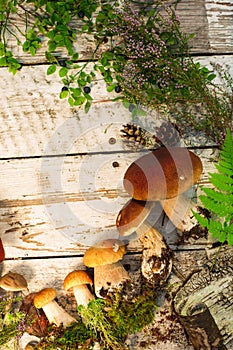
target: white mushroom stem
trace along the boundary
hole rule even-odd
[[[58,326],[62,324],[63,324],[64,329],[65,328],[69,325],[74,322],[76,322],[76,319],[71,316],[54,300],[53,300],[49,302],[49,303],[42,307],[43,311],[45,312],[46,316],[48,319],[50,324],[54,323],[55,324]]]
[[[171,272],[172,268],[172,260],[169,252],[170,250],[163,237],[151,224],[146,221],[137,229],[137,233],[140,235],[140,240],[143,246],[142,259],[141,268],[142,274],[149,282],[161,284],[167,279]]]
[[[141,243],[142,241],[143,247],[144,249],[148,249],[151,248],[151,243],[153,240],[154,244],[153,243],[154,254],[159,257],[160,257],[162,253],[162,248],[167,249],[167,246],[161,233],[151,226],[151,224],[145,220],[141,225],[136,231],[140,238]]]
[[[125,269],[120,262],[116,262],[116,263],[99,266],[94,267],[94,278],[95,292],[96,296],[101,298],[102,297],[101,293],[100,295],[101,289],[109,291],[113,291],[115,287],[116,288],[120,288],[118,287],[125,281],[130,279],[129,275]]]
[[[88,288],[87,285],[83,284],[82,285],[74,286],[73,289],[74,296],[78,305],[80,305],[87,306],[90,301],[91,300],[95,298]]]
[[[198,211],[198,205],[195,203],[189,198],[183,194],[179,195],[179,196],[161,201],[161,204],[165,212],[169,219],[179,231],[183,232],[186,231],[190,231],[193,227],[197,225],[198,223],[196,219],[193,214],[192,210],[197,211]]]

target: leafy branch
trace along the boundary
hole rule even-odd
[[[215,188],[208,188],[202,187],[202,190],[206,195],[200,195],[200,199],[205,209],[208,209],[212,214],[212,218],[205,218],[199,214],[194,212],[194,215],[201,226],[206,227],[213,237],[222,243],[226,241],[229,245],[233,245],[233,138],[230,130],[228,129],[224,143],[220,154],[220,158],[218,162],[215,166],[218,172],[209,174],[209,181]]]
[[[45,58],[49,65],[47,72],[48,76],[57,72],[63,85],[60,94],[60,99],[66,99],[71,106],[83,106],[87,113],[93,100],[91,88],[98,83],[98,75],[105,81],[107,92],[115,92],[113,100],[122,100],[124,105],[131,110],[133,117],[139,114],[145,114],[142,109],[149,108],[166,110],[183,130],[190,128],[203,132],[213,141],[221,146],[227,129],[232,129],[233,97],[232,98],[233,83],[229,74],[216,65],[211,68],[203,67],[199,63],[195,62],[190,52],[189,42],[193,35],[187,35],[182,32],[175,7],[164,0],[150,1],[84,0],[49,1],[45,0],[2,0],[0,7],[0,66],[7,67],[14,75],[21,66],[21,62],[14,56],[9,46],[9,38],[13,38],[24,52],[33,56],[45,46]],[[85,63],[81,62],[81,56],[76,47],[77,43],[84,39],[90,41],[93,48],[88,59]],[[215,83],[215,75],[219,75],[223,83],[219,85]],[[23,29],[16,25],[18,18],[25,25]],[[61,55],[61,48],[65,53]]]

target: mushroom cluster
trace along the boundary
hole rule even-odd
[[[193,204],[184,194],[195,183],[199,180],[202,172],[202,163],[199,157],[185,148],[179,147],[161,147],[141,157],[130,165],[125,174],[123,182],[126,192],[132,197],[121,210],[117,216],[116,223],[120,236],[128,236],[136,232],[143,246],[142,259],[142,274],[150,284],[155,285],[163,284],[171,272],[171,252],[163,237],[147,220],[148,217],[156,202],[160,202],[165,212],[176,227],[181,229],[185,219],[190,212]]]

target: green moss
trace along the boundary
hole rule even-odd
[[[44,338],[39,344],[38,349],[54,350],[58,348],[62,350],[67,350],[80,349],[91,349],[94,342],[99,341],[102,350],[115,350],[126,349],[125,341],[127,336],[141,330],[147,325],[153,321],[156,306],[155,301],[155,291],[145,288],[140,295],[129,300],[123,297],[123,290],[113,293],[106,299],[97,299],[90,301],[88,307],[79,306],[78,311],[81,317],[75,323],[64,330],[63,328],[52,327],[48,337]]]
[[[48,336],[47,336],[41,340],[37,348],[39,350],[45,349],[48,350],[64,349],[65,350],[76,350],[79,346],[80,350],[82,345],[84,350],[84,344],[87,350],[86,343],[91,345],[93,337],[92,331],[87,328],[81,320],[76,320],[78,321],[64,329],[62,326],[60,327],[51,326],[49,330]]]

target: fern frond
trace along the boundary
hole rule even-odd
[[[223,162],[219,161],[219,163],[215,165],[216,168],[220,173],[225,174],[231,176],[233,175],[232,170],[232,166],[228,163]]]
[[[229,245],[233,245],[233,225],[232,223],[229,227],[228,238],[227,236],[228,243]]]
[[[213,220],[214,219],[210,219],[208,225],[207,224],[207,229],[212,233],[213,237],[218,237],[219,235],[222,231],[222,226],[221,222]]]
[[[220,217],[224,217],[224,216],[228,215],[229,211],[229,205],[226,205],[226,203],[222,203],[218,201],[212,200],[214,199],[207,196],[202,195],[201,194],[200,199],[203,204],[205,209],[207,209],[211,212],[212,212],[216,214]]]
[[[231,130],[229,129],[228,128],[226,135],[223,146],[221,152],[221,159],[226,160],[231,159],[231,163],[233,167],[233,160],[232,156],[233,150],[233,139],[231,134]]]
[[[219,190],[230,193],[233,191],[233,178],[225,174],[215,173],[209,175],[211,176],[209,177],[210,181],[214,186],[216,188]]]
[[[205,227],[207,228],[209,220],[198,213],[192,210],[192,212],[197,221],[199,222],[200,226]]]
[[[227,241],[228,245],[233,245],[233,137],[230,130],[227,130],[227,132],[224,144],[220,153],[220,158],[218,162],[215,166],[218,171],[217,173],[209,173],[209,182],[215,187],[213,188],[209,188],[201,187],[204,195],[200,195],[200,199],[205,209],[208,209],[210,213],[214,213],[216,216],[207,219],[197,213],[193,214],[201,226],[206,227],[213,236],[221,242]]]
[[[222,202],[224,204],[227,200],[225,192],[214,190],[216,189],[210,188],[204,188],[202,189],[205,194],[211,199],[216,202]]]

